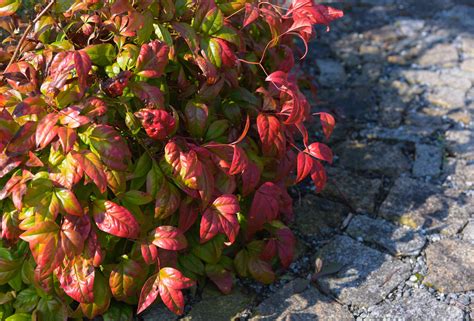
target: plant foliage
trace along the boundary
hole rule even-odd
[[[306,49],[315,24],[327,25],[343,12],[305,0],[294,0],[286,7],[262,1],[240,0],[157,0],[129,1],[63,0],[36,4],[36,18],[26,27],[14,12],[21,7],[19,0],[0,1],[1,26],[8,35],[0,52],[0,62],[4,67],[0,84],[0,205],[2,215],[0,253],[0,319],[15,320],[65,320],[69,317],[93,317],[104,314],[106,320],[126,320],[132,316],[132,308],[119,302],[138,305],[138,314],[159,298],[172,311],[181,315],[184,307],[183,290],[210,281],[224,293],[231,291],[234,277],[249,277],[266,284],[273,282],[278,264],[287,269],[293,258],[295,237],[286,224],[292,220],[292,200],[287,191],[288,187],[310,176],[319,192],[327,180],[322,162],[332,162],[332,151],[322,142],[310,142],[305,123],[311,119],[310,105],[298,85],[301,78],[295,66],[295,40],[302,39]],[[329,113],[317,113],[325,136],[330,137],[335,120]]]

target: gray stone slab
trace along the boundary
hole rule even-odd
[[[374,243],[384,248],[393,255],[398,256],[409,256],[418,255],[426,242],[426,238],[418,231],[405,227],[395,225],[382,219],[374,219],[364,215],[356,215],[351,221],[346,231],[350,236],[357,239],[361,239],[365,242]]]
[[[447,146],[448,150],[460,157],[471,160],[474,159],[474,131],[467,129],[453,129],[446,132],[446,136]]]
[[[170,321],[177,320],[178,316],[173,313],[161,302],[152,305],[148,308],[141,314],[139,315],[143,320],[144,321]]]
[[[458,89],[446,87],[436,87],[429,91],[426,95],[426,99],[431,103],[437,106],[449,109],[458,108],[462,108],[465,104],[466,92],[467,90]]]
[[[442,148],[438,146],[425,144],[416,144],[416,153],[415,160],[413,166],[412,172],[414,176],[418,177],[429,176],[438,176],[441,171],[443,152]]]
[[[392,302],[385,302],[373,308],[370,312],[368,318],[370,320],[453,320],[463,320],[464,313],[460,308],[443,303],[437,300],[425,290],[418,289],[414,289],[413,293],[409,296],[399,298]]]
[[[450,44],[445,44],[441,43],[436,45],[424,52],[422,56],[418,59],[418,64],[423,67],[441,66],[442,67],[451,67],[455,66],[458,62],[459,58],[458,53],[454,45]]]
[[[318,78],[320,82],[323,86],[328,86],[341,85],[345,82],[346,78],[346,74],[342,65],[342,64],[335,60],[327,59],[317,59],[316,64],[320,72],[320,74]]]
[[[339,302],[365,307],[372,306],[383,300],[392,290],[409,277],[410,273],[410,269],[409,265],[358,242],[347,236],[339,235],[334,238],[331,242],[322,248],[318,255],[322,258],[323,262],[340,264],[342,267],[338,274],[320,277],[317,281],[323,291],[332,295],[337,298]]]
[[[402,126],[396,129],[379,127],[365,129],[360,132],[361,136],[371,139],[380,139],[397,141],[402,142],[409,142],[414,143],[418,142],[423,138],[431,136],[435,130],[432,126],[428,127],[406,126]]]
[[[321,194],[322,196],[337,200],[341,202],[347,201],[356,211],[371,212],[374,212],[375,200],[380,191],[382,183],[380,179],[369,179],[339,168],[327,167],[327,173],[330,180],[325,187]]]
[[[335,148],[335,155],[339,156],[340,160],[339,161],[343,167],[359,171],[365,171],[382,175],[397,176],[402,173],[411,170],[411,163],[408,157],[404,154],[400,145],[391,145],[386,143],[380,142],[347,141],[339,145]]]
[[[437,289],[438,291],[446,293],[471,291],[474,290],[474,245],[470,242],[462,240],[455,240],[445,239],[438,242],[431,244],[426,248],[425,252],[428,269],[428,273],[424,279],[424,283]]]
[[[472,220],[470,220],[466,226],[464,228],[462,232],[463,236],[463,239],[469,241],[474,241],[474,219]]]
[[[308,194],[299,201],[295,203],[295,223],[296,229],[304,235],[316,237],[326,236],[332,233],[340,226],[344,219],[350,211],[347,207],[339,203],[318,197],[312,194]]]
[[[238,319],[238,315],[249,306],[254,296],[244,294],[238,288],[234,288],[230,294],[224,295],[220,292],[206,288],[204,291],[202,300],[194,305],[190,313],[180,320],[193,321],[210,321],[233,320]]]
[[[354,318],[347,308],[343,306],[326,296],[322,294],[313,287],[308,287],[308,281],[303,279],[297,279],[285,285],[284,287],[257,306],[255,316],[250,320],[342,320],[353,320]]]
[[[469,160],[449,158],[447,164],[446,173],[448,174],[447,179],[453,186],[453,188],[457,189],[464,190],[474,189],[474,160]]]
[[[387,197],[382,204],[379,210],[379,215],[389,220],[414,228],[422,228],[432,232],[437,232],[448,235],[454,235],[464,226],[469,217],[468,207],[458,203],[456,197],[449,197],[443,194],[441,188],[422,181],[413,179],[406,177],[401,177],[396,180]]]

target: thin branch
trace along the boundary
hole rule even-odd
[[[43,15],[47,13],[48,10],[54,5],[55,1],[56,0],[51,0],[48,4],[36,17],[32,22],[28,25],[19,41],[11,58],[5,70],[9,68],[9,67],[16,59],[19,54],[21,48],[27,36],[33,27],[39,20]]]

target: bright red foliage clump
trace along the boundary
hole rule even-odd
[[[132,315],[130,307],[115,301],[137,304],[139,314],[159,297],[169,309],[178,314],[183,313],[184,301],[182,290],[196,285],[203,286],[208,278],[224,293],[230,292],[235,275],[270,284],[275,278],[274,268],[279,263],[286,269],[292,261],[296,238],[286,225],[293,217],[292,202],[286,188],[310,176],[319,192],[325,185],[326,175],[322,162],[333,162],[330,148],[321,142],[311,142],[304,124],[312,117],[310,105],[299,88],[293,53],[295,39],[302,39],[306,48],[315,24],[325,25],[342,16],[342,11],[316,4],[311,0],[293,0],[287,8],[269,2],[237,0],[169,0],[61,1],[49,4],[28,29],[29,34],[20,41],[14,31],[19,21],[14,15],[20,0],[0,2],[0,14],[13,33],[9,42],[18,45],[18,52],[9,47],[0,50],[0,63],[6,64],[0,84],[0,207],[2,214],[0,253],[0,316],[35,314],[41,320],[65,320],[69,317],[93,317],[103,314],[110,320],[119,315]],[[330,137],[335,122],[331,114],[317,112],[325,137]],[[297,147],[300,136],[303,148]]]

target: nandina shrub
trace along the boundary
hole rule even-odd
[[[323,135],[330,137],[335,119],[323,111],[312,116],[309,105],[298,85],[302,74],[294,68],[295,60],[305,56],[306,50],[296,55],[295,42],[302,41],[305,46],[312,36],[314,24],[328,25],[330,21],[343,16],[340,11],[305,0],[295,0],[285,7],[263,1],[165,0],[127,1],[62,0],[38,5],[36,17],[27,28],[14,12],[21,6],[19,0],[0,1],[1,27],[11,34],[4,40],[0,55],[3,70],[0,91],[0,206],[2,212],[0,255],[0,315],[2,320],[14,313],[14,319],[65,320],[69,317],[93,317],[103,314],[108,321],[131,317],[131,305],[138,304],[138,314],[160,297],[169,309],[178,314],[183,313],[184,301],[182,290],[211,281],[224,293],[230,292],[235,277],[250,277],[267,284],[274,281],[276,267],[288,268],[292,260],[295,237],[286,224],[293,218],[292,201],[286,188],[310,176],[318,192],[325,185],[326,175],[321,161],[332,162],[332,152],[323,142],[310,142],[305,123],[315,115],[320,119]]]

